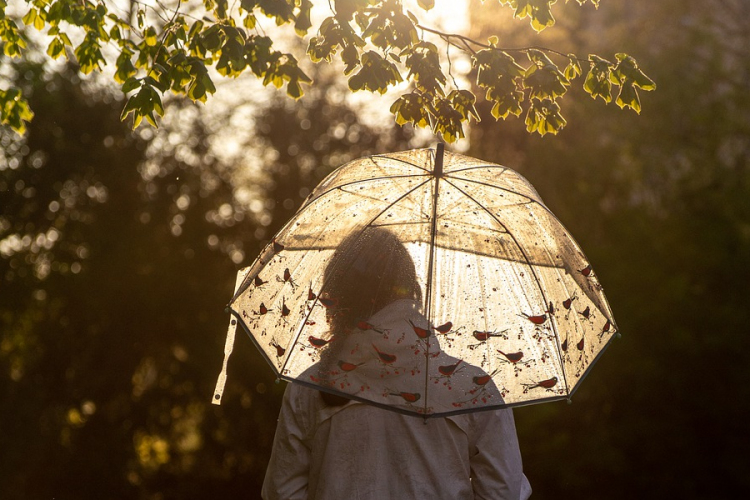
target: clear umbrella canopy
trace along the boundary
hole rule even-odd
[[[444,153],[440,147],[363,158],[344,165],[327,177],[251,266],[241,271],[242,279],[229,308],[281,378],[402,412],[432,416],[568,398],[616,332],[613,316],[593,269],[577,244],[524,178],[509,168],[457,154]]]

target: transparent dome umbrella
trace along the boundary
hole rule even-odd
[[[510,168],[448,152],[435,148],[364,157],[339,167],[322,182],[251,266],[239,271],[236,291],[228,306],[233,316],[230,335],[237,322],[250,336],[279,378],[400,412],[428,417],[569,398],[618,330],[598,279],[580,248],[526,180]],[[228,338],[224,366],[213,402],[220,402],[232,339]]]

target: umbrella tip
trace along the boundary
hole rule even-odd
[[[434,165],[434,173],[435,177],[442,177],[443,173],[443,163],[444,149],[445,145],[441,141],[436,145],[436,149]]]

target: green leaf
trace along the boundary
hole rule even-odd
[[[628,55],[623,53],[619,53],[615,55],[619,62],[612,71],[615,80],[613,83],[622,84],[626,82],[631,82],[642,89],[648,91],[656,89],[655,83],[640,70],[635,59]]]
[[[311,11],[313,4],[308,0],[298,0],[299,4],[295,18],[295,31],[300,36],[304,36],[312,25],[310,17]]]
[[[257,24],[257,19],[254,14],[250,13],[248,13],[243,19],[243,24],[247,29],[251,30],[255,28]]]
[[[406,78],[413,80],[418,90],[436,96],[440,96],[444,95],[443,87],[447,81],[441,67],[437,48],[434,44],[427,42],[420,42],[404,52],[408,55],[405,62],[405,66],[410,70]]]
[[[524,101],[524,96],[523,92],[514,87],[507,89],[493,88],[488,90],[486,97],[489,101],[494,103],[491,113],[496,120],[502,119],[506,119],[509,115],[520,116],[522,108],[520,103]]]
[[[564,75],[568,80],[572,80],[576,78],[582,74],[582,68],[578,59],[574,54],[568,54],[569,62],[564,71]]]
[[[48,47],[46,53],[53,59],[57,59],[59,56],[64,54],[65,46],[63,42],[59,37],[53,38]]]
[[[121,120],[124,121],[131,113],[133,116],[133,130],[141,123],[144,117],[154,127],[158,126],[154,113],[163,117],[164,111],[160,95],[155,88],[149,85],[144,81],[139,91],[128,99],[121,115]]]
[[[7,18],[0,18],[0,40],[4,41],[3,48],[4,54],[9,57],[20,57],[24,48],[26,48],[27,44],[23,35],[19,30],[15,22]]]
[[[430,122],[426,101],[419,93],[410,93],[402,96],[394,102],[389,111],[396,116],[396,121],[400,126],[411,122],[414,126],[422,128],[429,126]]]
[[[101,71],[103,65],[106,65],[106,61],[103,56],[100,48],[99,41],[95,32],[89,32],[86,36],[81,44],[76,48],[74,52],[80,66],[80,71],[85,74],[88,74],[95,70]]]
[[[39,10],[35,8],[31,8],[27,13],[22,19],[23,23],[27,26],[32,26],[36,29],[41,31],[45,26],[46,23]]]
[[[130,77],[123,84],[121,88],[122,92],[126,94],[132,91],[141,86],[141,81],[135,78]]]
[[[213,94],[216,90],[212,81],[206,72],[195,76],[190,85],[187,94],[189,98],[195,101],[205,102],[207,98],[207,94]]]
[[[531,89],[530,97],[535,97],[540,99],[549,98],[554,98],[564,95],[570,83],[563,73],[559,71],[558,67],[542,52],[535,49],[530,49],[527,54],[529,58],[534,64],[526,72],[524,83],[527,87]]]
[[[454,90],[449,94],[448,99],[456,111],[460,113],[462,120],[468,121],[472,116],[475,120],[480,121],[479,115],[474,105],[476,101],[476,96],[471,92],[467,90]]]
[[[593,55],[589,55],[589,60],[592,64],[584,82],[584,90],[590,94],[592,98],[601,97],[607,103],[611,102],[611,69],[614,65],[610,62],[592,54]]]
[[[26,130],[26,123],[30,122],[34,115],[29,106],[27,101],[23,98],[20,90],[16,88],[11,88],[7,91],[0,89],[0,124],[6,125],[19,134],[24,134]]]
[[[620,108],[629,107],[639,114],[641,110],[641,105],[638,93],[631,81],[626,81],[621,85],[619,94],[616,100],[616,102]]]
[[[515,9],[514,17],[521,19],[529,16],[531,26],[538,32],[550,26],[554,25],[555,21],[551,11],[551,5],[557,2],[555,0],[512,0],[507,3],[516,8]]]
[[[137,72],[137,71],[131,60],[133,53],[127,49],[123,49],[116,61],[116,70],[114,76],[115,81],[121,84],[125,84],[127,80],[131,79]],[[129,91],[122,90],[127,93]]]
[[[149,26],[144,32],[143,37],[147,45],[151,47],[155,47],[158,43],[158,39],[156,31],[153,26]]]
[[[534,99],[531,102],[525,121],[527,127],[527,131],[531,133],[535,132],[543,136],[548,133],[557,134],[567,123],[560,113],[559,105],[555,101],[548,99],[538,100]]]
[[[435,107],[436,110],[433,131],[441,134],[446,141],[450,143],[455,142],[457,139],[465,137],[462,124],[462,116],[460,112],[456,110],[447,99],[438,98]]]
[[[381,56],[377,52],[369,51],[362,54],[360,71],[349,79],[349,86],[352,91],[365,90],[382,94],[386,92],[389,85],[394,85],[403,80],[395,65]]]
[[[343,49],[341,56],[342,61],[345,65],[344,72],[345,75],[349,75],[356,67],[360,63],[359,52],[357,48],[354,44],[349,44]]]

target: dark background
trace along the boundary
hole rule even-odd
[[[69,67],[58,71],[27,61],[16,64],[15,80],[26,88],[36,115],[24,139],[0,130],[0,466],[0,499],[73,499],[92,498],[191,499],[232,496],[257,497],[262,482],[283,389],[247,338],[238,335],[222,407],[209,404],[222,358],[227,315],[222,311],[232,292],[236,270],[248,264],[327,171],[354,157],[424,145],[407,129],[371,126],[331,90],[341,85],[325,71],[315,75],[319,82],[298,104],[282,98],[263,104],[259,95],[253,126],[242,147],[264,167],[250,176],[215,153],[225,134],[191,104],[174,101],[167,113],[177,118],[156,131],[131,132],[119,120],[123,98],[89,81],[80,81]],[[750,298],[750,108],[749,7],[740,0],[634,2],[603,0],[597,13],[591,6],[555,5],[559,25],[537,37],[522,21],[502,25],[515,46],[549,43],[580,54],[629,52],[658,84],[657,92],[641,93],[642,115],[594,101],[576,87],[562,102],[568,125],[557,137],[529,136],[520,118],[497,124],[483,108],[484,121],[471,127],[469,154],[515,168],[528,178],[584,248],[604,286],[622,334],[599,361],[570,404],[556,403],[515,409],[526,471],[537,498],[735,498],[750,489],[747,441]],[[471,26],[477,37],[502,17],[483,13]]]

